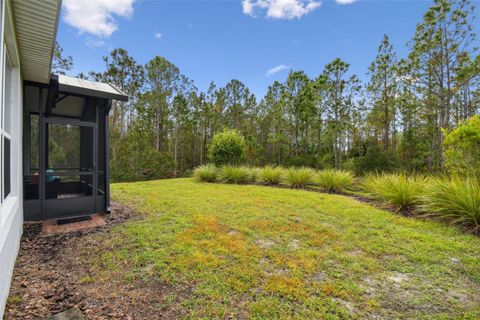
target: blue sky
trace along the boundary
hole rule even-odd
[[[245,83],[259,99],[274,80],[284,81],[290,69],[306,71],[313,78],[322,71],[325,64],[338,57],[351,64],[351,72],[364,79],[368,66],[375,56],[378,45],[384,33],[389,35],[399,57],[405,56],[408,51],[406,44],[411,38],[426,9],[431,5],[432,1],[401,1],[345,0],[330,1],[304,0],[259,0],[217,1],[105,0],[64,0],[61,20],[57,38],[67,54],[74,58],[74,66],[71,75],[92,70],[100,71],[105,68],[102,59],[112,48],[123,47],[142,65],[156,55],[163,56],[179,67],[182,73],[192,79],[200,90],[206,90],[211,80],[222,86],[232,79],[237,79]]]

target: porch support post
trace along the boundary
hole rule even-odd
[[[47,138],[46,133],[46,124],[44,120],[44,113],[43,96],[44,92],[43,88],[39,88],[39,142],[38,140],[39,146],[39,195],[41,211],[41,219],[43,220],[45,216],[44,208],[45,194],[45,183],[46,159],[46,142]]]
[[[110,213],[111,209],[110,204],[110,170],[109,163],[110,165],[109,157],[110,159],[109,152],[109,144],[110,146],[109,137],[109,119],[108,114],[111,108],[112,102],[112,100],[108,100],[105,111],[104,111],[106,115],[104,118],[105,123],[104,127],[105,133],[105,193],[106,209],[107,213]]]

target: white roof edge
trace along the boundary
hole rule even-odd
[[[57,80],[59,85],[59,91],[69,92],[74,93],[93,96],[103,98],[116,100],[123,101],[128,101],[128,95],[123,92],[112,84],[92,81],[63,75],[52,74],[52,79]]]

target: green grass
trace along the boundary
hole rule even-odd
[[[302,167],[298,168],[293,167],[288,169],[287,169],[283,177],[283,183],[292,188],[299,189],[303,189],[312,184],[313,184],[314,180],[315,171],[310,168],[306,167]]]
[[[197,181],[202,182],[215,182],[217,179],[217,174],[218,174],[216,166],[212,164],[206,164],[208,165],[203,165],[196,168],[193,173],[193,176]]]
[[[259,169],[258,180],[259,183],[267,185],[277,185],[281,183],[284,171],[284,169],[280,167],[276,167],[266,166],[266,167]]]
[[[323,190],[330,193],[337,193],[344,192],[348,191],[352,189],[354,185],[354,176],[351,172],[343,170],[326,169],[319,171],[316,175],[315,180],[319,187]]]
[[[22,297],[17,295],[10,295],[7,300],[8,304],[13,304],[11,305],[18,304],[22,301]]]
[[[144,219],[131,221],[117,227],[102,240],[91,276],[106,281],[122,281],[127,286],[139,286],[143,283],[162,284],[157,295],[153,293],[150,300],[141,303],[154,303],[166,313],[175,309],[179,318],[306,319],[478,319],[480,300],[480,238],[464,234],[455,228],[436,222],[402,217],[347,197],[299,190],[248,185],[202,184],[189,179],[112,184],[112,197],[141,211]]]
[[[362,189],[367,193],[368,197],[380,201],[385,205],[392,207],[401,212],[408,212],[414,209],[414,206],[417,205],[426,183],[425,177],[407,176],[404,174],[368,174],[362,178],[361,185]]]
[[[249,168],[238,166],[224,166],[219,169],[217,180],[223,183],[236,184],[245,184],[251,182],[252,180],[251,172]]]
[[[425,191],[421,198],[421,203],[420,208],[425,214],[425,216],[438,219],[454,225],[459,225],[475,233],[480,233],[480,181],[470,178],[456,178],[440,177],[432,180],[425,189]]]
[[[260,173],[262,169],[257,167],[250,167],[248,168],[249,176],[249,182],[251,183],[255,183],[259,182],[260,177]]]

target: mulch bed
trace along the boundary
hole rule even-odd
[[[77,306],[87,319],[142,319],[175,318],[171,310],[164,314],[158,308],[166,298],[167,293],[171,291],[169,287],[158,283],[152,284],[125,283],[120,281],[89,280],[89,276],[94,270],[89,255],[96,255],[96,248],[101,247],[101,238],[108,237],[112,227],[130,219],[139,219],[141,216],[128,207],[113,202],[111,214],[105,216],[106,224],[96,228],[63,234],[47,235],[41,234],[41,224],[26,224],[21,242],[21,247],[16,263],[10,292],[10,296],[5,313],[5,319],[42,319]]]

